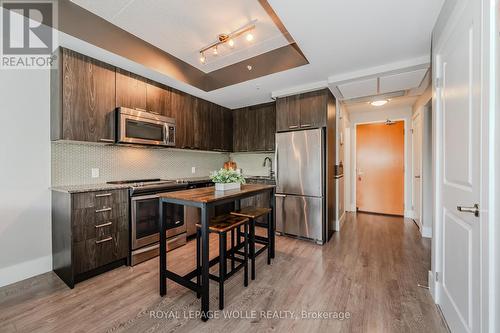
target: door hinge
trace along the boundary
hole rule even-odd
[[[412,135],[414,133],[414,129],[413,129],[410,130]]]
[[[436,272],[435,275],[435,281],[438,282],[439,282],[439,272]]]

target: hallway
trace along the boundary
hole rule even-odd
[[[263,255],[257,259],[257,279],[249,284],[249,288],[243,288],[241,271],[228,282],[226,289],[226,311],[293,311],[297,313],[304,311],[350,312],[350,319],[309,319],[303,320],[258,318],[250,319],[212,319],[205,324],[200,321],[183,318],[152,318],[150,311],[182,312],[199,310],[199,303],[193,293],[171,282],[168,283],[169,292],[163,300],[157,294],[157,258],[134,267],[122,267],[78,284],[73,290],[68,289],[52,272],[0,289],[0,332],[72,332],[80,330],[88,332],[140,332],[148,330],[177,332],[200,331],[243,332],[250,330],[271,331],[387,332],[446,332],[436,308],[427,290],[416,285],[427,285],[427,271],[430,267],[430,240],[421,238],[414,222],[400,218],[366,214],[349,214],[342,230],[336,233],[328,244],[322,247],[311,243],[284,237],[277,237],[277,255],[272,267],[267,266]],[[169,253],[169,266],[180,271],[190,269],[189,265],[194,262],[194,241],[187,245]],[[211,283],[211,303],[216,304],[218,293],[216,283]],[[210,257],[218,255],[214,250]]]

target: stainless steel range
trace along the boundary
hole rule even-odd
[[[130,184],[130,188],[129,192],[130,198],[131,248],[129,260],[132,266],[155,257],[159,255],[159,194],[166,192],[186,189],[188,185],[184,183],[180,183],[174,180],[148,179],[144,180],[137,180],[108,182],[111,184]],[[167,251],[180,247],[186,243],[185,207],[181,205],[177,205],[169,204],[169,209],[165,210],[170,213],[164,216],[164,220],[167,227]]]

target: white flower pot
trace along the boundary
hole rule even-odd
[[[215,190],[218,191],[222,191],[239,189],[241,188],[241,184],[239,183],[215,183]]]

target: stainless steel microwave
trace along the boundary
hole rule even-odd
[[[117,126],[117,143],[141,144],[146,145],[152,145],[172,147],[175,146],[175,134],[176,132],[175,119],[163,116],[155,113],[134,109],[119,107],[116,112]]]

